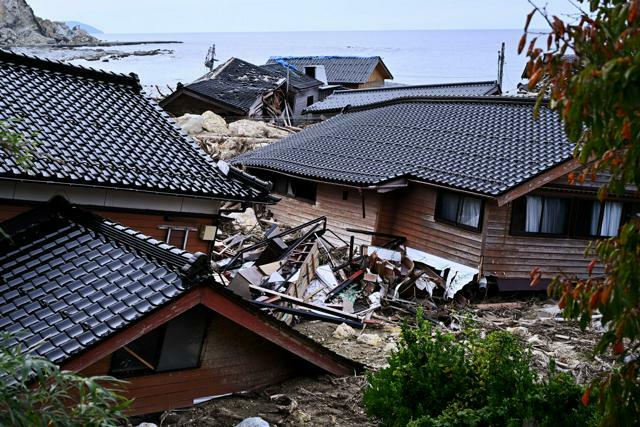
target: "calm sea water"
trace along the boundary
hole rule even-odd
[[[205,73],[204,61],[209,45],[216,44],[218,58],[223,61],[233,56],[258,64],[264,63],[272,55],[336,55],[381,56],[393,74],[395,82],[409,84],[421,84],[486,80],[495,80],[497,76],[497,53],[502,42],[506,43],[506,60],[503,86],[506,91],[514,91],[526,62],[524,57],[517,55],[516,48],[522,30],[442,30],[438,31],[324,32],[217,33],[159,34],[103,34],[98,37],[111,41],[131,41],[180,40],[183,44],[116,47],[114,49],[127,51],[158,48],[175,50],[173,54],[154,56],[132,57],[106,62],[73,61],[80,64],[123,73],[136,72],[144,85],[174,86],[178,82],[188,83]]]

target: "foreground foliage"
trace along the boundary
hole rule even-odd
[[[368,375],[370,386],[364,393],[364,403],[370,415],[382,421],[384,426],[521,426],[525,424],[543,426],[560,426],[593,425],[598,422],[594,404],[586,407],[580,402],[583,390],[569,374],[556,372],[552,365],[545,381],[538,381],[535,374],[530,368],[530,355],[513,335],[506,332],[493,332],[483,338],[470,331],[458,337],[436,331],[419,316],[417,328],[403,326],[399,350],[389,358],[389,367]]]
[[[543,81],[540,94],[550,93],[554,105],[561,114],[570,138],[577,143],[575,157],[585,164],[585,170],[569,176],[570,181],[582,182],[603,171],[611,175],[607,186],[601,187],[599,195],[602,199],[608,194],[620,195],[630,183],[640,188],[640,0],[579,0],[578,19],[568,23],[556,16],[549,16],[544,8],[536,7],[528,17],[520,49],[528,45],[530,89]],[[552,284],[549,291],[557,297],[566,317],[579,319],[583,328],[588,325],[593,311],[598,310],[602,315],[601,323],[608,329],[594,350],[599,353],[612,353],[617,359],[616,365],[595,381],[583,398],[588,401],[592,390],[598,390],[600,404],[604,412],[603,425],[631,425],[636,423],[640,412],[640,289],[640,222],[637,215],[626,220],[617,237],[592,243],[587,252],[590,262],[584,264],[588,278],[558,277]],[[549,24],[549,31],[540,44],[537,38],[527,41],[529,23],[535,14],[543,16]],[[606,277],[592,275],[596,263],[604,264]],[[574,60],[567,60],[566,54],[575,53]],[[534,283],[540,272],[533,271]]]
[[[8,152],[15,160],[18,165],[25,166],[30,166],[32,159],[32,151],[38,144],[35,134],[26,135],[15,128],[20,121],[19,119],[10,119],[8,120],[0,120],[0,148]]]
[[[58,366],[41,357],[26,353],[18,346],[7,345],[8,336],[0,340],[0,425],[16,426],[120,426],[124,418],[122,411],[130,402],[100,384],[105,381],[115,381],[109,377],[82,377],[68,371],[61,371]]]

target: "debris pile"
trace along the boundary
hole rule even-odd
[[[210,111],[207,111],[201,115],[195,114],[186,114],[175,119],[176,123],[188,134],[194,138],[207,153],[217,160],[225,160],[240,154],[266,146],[286,136],[299,130],[299,128],[279,126],[261,121],[244,119],[227,124],[224,118]]]
[[[450,320],[447,306],[464,286],[475,282],[478,271],[405,246],[403,236],[377,235],[387,241],[381,246],[354,244],[354,235],[348,243],[328,229],[326,218],[322,217],[283,231],[276,223],[271,223],[260,240],[261,226],[253,211],[248,210],[240,214],[232,214],[237,228],[245,232],[229,233],[214,245],[214,267],[223,283],[230,289],[288,324],[296,323],[298,319],[315,319],[360,329],[366,324],[380,324],[397,320],[401,314],[415,315],[421,306],[426,317],[435,322],[443,320],[448,324]],[[364,337],[360,335],[360,341],[377,346],[377,337]]]

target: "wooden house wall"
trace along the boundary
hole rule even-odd
[[[201,363],[199,368],[126,378],[127,383],[121,385],[123,394],[134,401],[127,411],[131,415],[159,412],[169,409],[192,406],[195,399],[251,390],[278,383],[312,368],[300,359],[256,334],[215,313],[208,328],[201,355]],[[81,375],[103,375],[109,373],[110,355],[81,371]]]
[[[440,222],[435,220],[435,208],[437,196],[437,190],[422,184],[410,183],[408,188],[387,193],[381,195],[381,207],[377,228],[379,232],[391,233],[407,237],[407,246],[409,246],[477,269],[481,259],[482,233],[470,231]]]
[[[298,225],[321,216],[326,216],[328,220],[328,227],[347,242],[352,234],[346,231],[347,228],[353,228],[374,231],[378,217],[379,195],[374,191],[365,191],[365,215],[363,219],[362,204],[362,194],[356,189],[334,185],[324,184],[318,184],[316,202],[312,203],[282,196],[282,200],[275,205],[269,207],[276,220],[289,225]],[[369,244],[371,240],[370,236],[356,234],[355,244]],[[343,200],[343,192],[346,192],[346,200]],[[331,234],[327,234],[327,238],[332,238]],[[337,243],[337,238],[331,241]]]
[[[211,218],[203,217],[173,217],[154,214],[127,212],[121,211],[108,211],[94,210],[96,214],[127,226],[159,240],[164,241],[166,237],[166,230],[161,230],[158,226],[165,225],[169,225],[179,227],[186,227],[197,228],[201,225],[211,225],[215,221]],[[33,208],[33,205],[23,204],[6,203],[0,205],[0,222],[14,217]],[[201,240],[198,236],[198,231],[190,231],[188,238],[186,250],[190,252],[201,252],[209,254],[210,242]]]
[[[307,107],[307,97],[312,96],[314,97],[314,102],[318,102],[320,98],[320,92],[319,87],[313,87],[297,92],[296,91],[295,102],[293,109],[293,115],[296,117],[300,117],[303,109]]]
[[[512,202],[499,208],[494,201],[487,203],[486,214],[486,236],[483,267],[484,274],[495,276],[499,279],[529,279],[531,270],[536,267],[541,268],[543,279],[550,279],[561,273],[586,275],[586,266],[588,262],[583,255],[589,239],[518,236],[510,235],[511,214]],[[594,270],[594,274],[600,274],[604,271],[598,265]]]

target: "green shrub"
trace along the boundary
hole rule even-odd
[[[583,390],[570,375],[556,372],[552,365],[547,380],[539,381],[530,367],[531,355],[511,333],[493,332],[484,337],[468,331],[458,337],[435,330],[418,315],[417,328],[404,325],[399,350],[389,358],[389,367],[368,375],[369,386],[364,393],[364,403],[369,415],[379,420],[386,426],[520,426],[524,424],[538,426],[569,426],[594,424],[597,420],[594,406],[585,407],[581,402]]]
[[[0,336],[0,426],[120,426],[125,420],[122,411],[131,403],[101,384],[106,381],[117,382],[113,377],[83,377],[68,371],[61,370],[58,366],[39,356],[25,352],[18,346],[8,344],[10,335]]]

